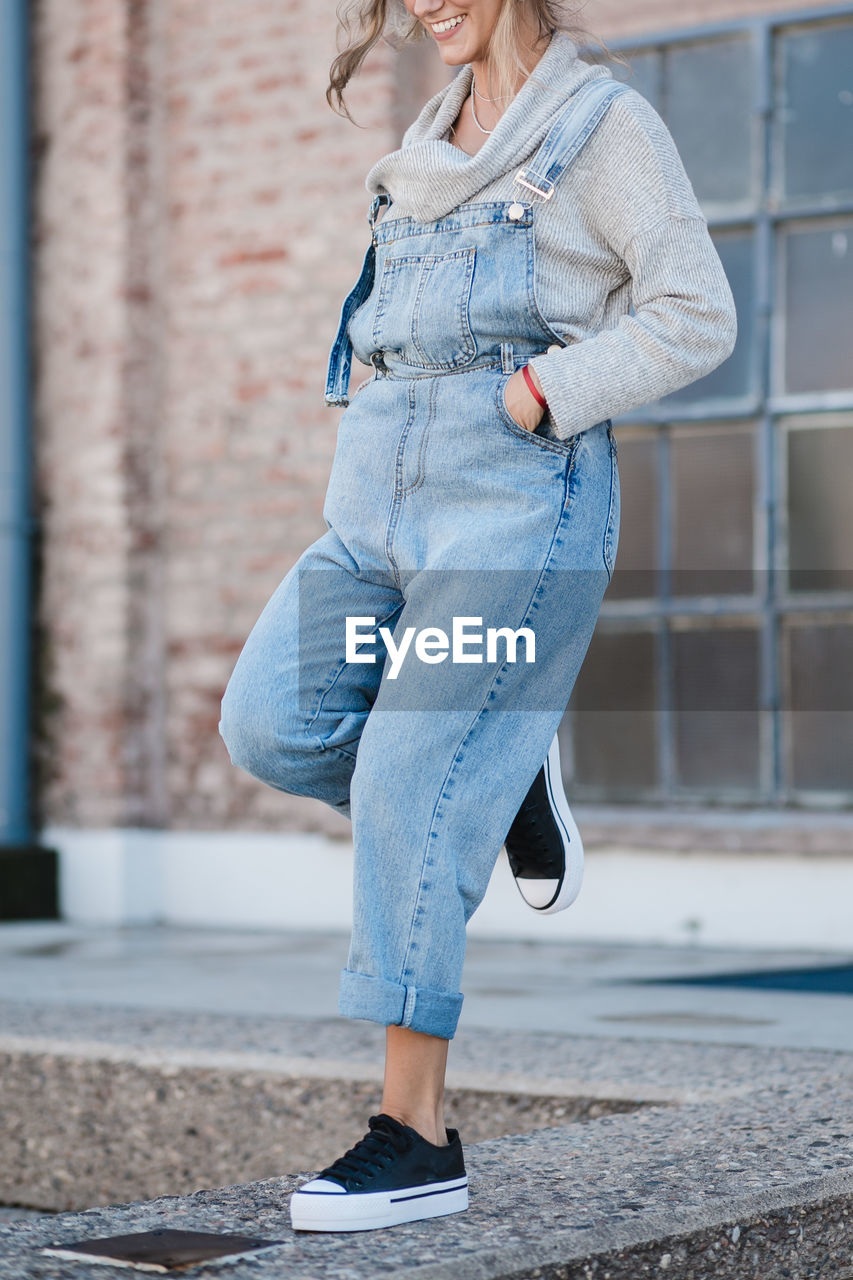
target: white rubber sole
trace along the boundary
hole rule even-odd
[[[553,914],[568,908],[578,897],[582,885],[584,865],[584,852],[581,836],[570,809],[562,781],[558,735],[555,733],[544,765],[546,788],[550,803],[560,829],[565,853],[565,873],[557,897],[547,906],[539,907],[529,900],[523,890],[523,885],[529,885],[531,897],[535,895],[537,883],[541,886],[542,882],[516,879],[516,883],[525,903],[540,914]]]
[[[290,1202],[291,1224],[294,1230],[335,1232],[371,1230],[463,1211],[468,1208],[468,1189],[467,1176],[447,1182],[393,1191],[369,1193],[303,1193],[298,1190],[292,1194]]]

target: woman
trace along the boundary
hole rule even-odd
[[[731,291],[671,136],[648,102],[602,67],[580,60],[563,5],[550,0],[403,0],[363,0],[356,8],[361,38],[335,61],[330,89],[339,95],[369,48],[401,18],[461,72],[425,105],[398,149],[376,162],[367,177],[372,235],[360,278],[345,301],[328,368],[326,402],[345,405],[323,513],[329,530],[305,551],[271,598],[246,643],[225,693],[220,728],[233,762],[275,788],[320,799],[353,820],[354,934],[340,989],[340,1013],[387,1027],[384,1097],[364,1139],[290,1199],[293,1226],[305,1230],[363,1230],[467,1208],[467,1182],[458,1132],[444,1128],[443,1093],[448,1044],[458,1024],[466,923],[482,898],[505,837],[528,891],[539,876],[544,892],[524,894],[539,909],[559,909],[577,892],[577,873],[554,853],[559,797],[536,783],[555,762],[553,743],[613,570],[619,523],[619,485],[612,417],[678,389],[718,366],[733,350],[737,324]],[[347,399],[352,350],[374,372]]]

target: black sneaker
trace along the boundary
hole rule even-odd
[[[368,1230],[457,1212],[468,1208],[468,1184],[458,1131],[447,1129],[448,1146],[434,1146],[412,1128],[383,1113],[369,1118],[369,1132],[342,1157],[292,1194],[290,1202],[291,1224],[296,1231],[347,1231]]]
[[[569,907],[579,894],[583,875],[584,855],[581,837],[570,810],[563,786],[560,762],[558,737],[555,733],[547,758],[535,779],[510,828],[505,841],[507,857],[521,895],[528,905],[541,914],[555,913]]]

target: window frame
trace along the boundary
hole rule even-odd
[[[652,598],[605,598],[598,622],[603,631],[654,630],[655,665],[663,703],[657,711],[657,788],[629,794],[589,784],[577,785],[578,799],[597,803],[620,802],[753,805],[848,806],[853,804],[853,779],[850,792],[797,788],[788,769],[792,755],[790,711],[785,698],[784,624],[834,616],[845,617],[853,613],[853,591],[810,592],[789,590],[787,559],[787,432],[834,425],[853,429],[853,390],[792,394],[782,391],[785,317],[779,294],[785,226],[827,225],[853,216],[853,195],[787,199],[782,194],[784,134],[780,119],[782,58],[779,40],[788,31],[853,23],[853,2],[816,6],[609,40],[610,49],[627,55],[658,55],[651,69],[662,117],[666,122],[665,55],[673,47],[739,36],[752,42],[752,119],[754,150],[754,206],[748,212],[742,199],[727,209],[718,204],[704,208],[711,234],[732,230],[752,237],[752,329],[754,344],[749,356],[753,391],[746,396],[651,404],[613,419],[618,437],[656,435],[659,539],[658,593]],[[735,596],[673,597],[668,590],[672,556],[670,443],[673,434],[688,426],[736,426],[739,422],[752,428],[755,451],[753,591]],[[759,633],[759,782],[746,799],[721,787],[685,788],[676,784],[671,632],[680,627],[696,625],[729,626],[752,619]],[[630,85],[633,81],[619,64],[612,64],[613,73]],[[611,65],[593,49],[581,49],[582,56]],[[573,739],[571,701],[566,714],[567,738]],[[570,742],[570,759],[578,747]]]

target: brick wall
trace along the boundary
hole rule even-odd
[[[323,404],[327,355],[343,295],[358,273],[368,234],[363,172],[394,143],[387,123],[393,91],[388,50],[373,58],[349,102],[362,131],[337,117],[324,102],[328,68],[335,51],[331,6],[305,3],[213,3],[209,0],[173,0],[163,44],[165,112],[168,338],[162,443],[168,516],[168,545],[164,569],[168,783],[172,825],[305,823],[321,806],[282,797],[233,768],[217,731],[220,697],[244,639],[273,589],[306,545],[325,531],[322,507],[339,414]]]
[[[125,820],[134,736],[127,679],[133,666],[128,649],[132,586],[129,577],[131,547],[126,468],[126,357],[129,349],[127,175],[129,125],[126,96],[127,28],[121,8],[111,0],[53,0],[37,12],[35,152],[39,159],[35,200],[36,441],[43,558],[42,613],[46,646],[39,655],[47,696],[41,707],[47,733],[45,809],[67,821],[107,825]]]
[[[324,530],[322,503],[339,414],[323,405],[325,363],[342,297],[361,262],[366,238],[364,171],[394,143],[391,115],[393,70],[388,49],[374,52],[348,98],[361,130],[334,115],[323,97],[335,44],[333,7],[265,0],[136,0],[41,0],[34,28],[36,189],[37,483],[42,529],[42,811],[46,821],[74,825],[252,826],[295,821],[319,807],[271,792],[232,768],[216,729],[221,694],[246,635],[272,590],[305,545]]]
[[[217,731],[221,693],[246,636],[264,603],[303,548],[323,532],[322,505],[340,412],[322,404],[326,359],[344,294],[354,280],[367,242],[365,173],[448,74],[428,43],[399,56],[375,49],[348,97],[361,130],[336,116],[324,102],[328,68],[335,51],[335,5],[325,0],[38,0],[34,24],[35,121],[36,449],[38,500],[42,525],[40,756],[42,817],[52,823],[80,826],[164,825],[179,828],[311,828],[348,835],[349,825],[318,804],[277,793],[233,769]],[[716,0],[712,6],[649,0],[631,6],[630,26],[621,0],[585,6],[582,20],[605,38],[743,14],[743,0]],[[751,0],[752,12],[784,11],[794,3]]]

